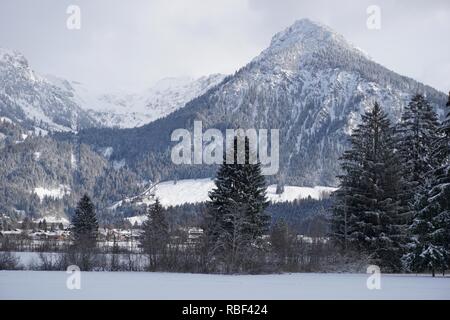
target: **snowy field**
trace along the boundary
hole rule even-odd
[[[81,290],[68,290],[65,284],[69,275],[64,272],[10,271],[0,271],[0,299],[176,299],[210,299],[214,300],[221,299],[354,299],[450,299],[450,278],[407,275],[381,275],[381,290],[370,290],[365,286],[369,275],[363,274],[297,274],[242,276],[208,275],[190,274],[159,273],[81,272]]]
[[[175,185],[174,181],[168,181],[159,183],[155,189],[155,196],[159,198],[163,206],[178,205],[189,203],[195,203],[204,202],[209,200],[208,193],[214,189],[215,185],[213,179],[208,178],[204,179],[189,179],[179,180]],[[310,197],[314,199],[320,199],[324,196],[336,190],[336,188],[320,186],[312,187],[285,186],[285,191],[281,194],[276,194],[276,185],[269,185],[267,189],[267,194],[268,200],[274,203],[279,202],[291,202],[297,199],[304,199]]]
[[[160,201],[164,207],[188,204],[193,204],[208,201],[209,199],[208,193],[214,189],[215,185],[213,179],[209,178],[203,179],[190,179],[178,180],[176,183],[172,180],[159,183],[154,187],[154,194]],[[327,196],[337,188],[321,186],[310,187],[285,186],[284,192],[280,194],[276,194],[276,185],[269,185],[267,188],[267,197],[269,201],[273,203],[282,202],[292,202],[296,200],[310,198],[315,199],[321,199]],[[133,224],[136,222],[140,224],[145,220],[146,216],[135,216],[127,219]],[[154,197],[144,197],[136,204],[144,204],[148,205],[154,202]],[[132,201],[131,197],[115,203],[110,209],[115,209],[123,204]]]
[[[138,205],[151,205],[154,201],[154,196],[158,198],[164,207],[174,206],[186,204],[192,204],[204,202],[209,200],[209,192],[213,190],[215,186],[213,179],[209,178],[203,179],[186,179],[175,181],[172,180],[161,182],[154,186],[151,194],[141,195],[123,199],[111,206],[110,209],[116,209],[126,203],[134,202]],[[267,197],[269,201],[273,203],[284,202],[292,202],[296,200],[305,199],[309,197],[313,199],[321,199],[327,196],[337,188],[322,186],[309,187],[289,186],[285,186],[284,191],[280,194],[276,193],[277,185],[269,185],[267,188]],[[41,201],[46,197],[57,199],[61,199],[66,195],[71,193],[69,186],[60,184],[58,187],[40,186],[35,188],[34,193],[38,196]],[[53,215],[43,215],[38,221],[45,219],[49,223],[58,223],[68,224],[68,220],[64,217],[56,217]],[[127,218],[132,224],[136,223],[141,224],[147,217],[144,215]]]

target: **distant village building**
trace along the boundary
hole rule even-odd
[[[297,235],[296,239],[299,242],[311,244],[316,243],[322,243],[324,244],[328,242],[330,238],[326,237],[313,237],[302,235]]]
[[[203,234],[203,229],[197,227],[193,227],[188,229],[188,238],[187,242],[190,243],[197,243]]]

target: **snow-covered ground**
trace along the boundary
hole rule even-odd
[[[6,117],[0,117],[0,122],[11,123],[12,125],[13,121],[12,120]]]
[[[450,278],[407,275],[381,275],[381,290],[368,290],[366,284],[369,275],[363,274],[294,274],[272,275],[239,275],[233,276],[192,274],[109,272],[81,272],[81,290],[68,290],[66,284],[67,280],[71,275],[64,272],[0,271],[0,299],[195,299],[324,299],[450,299]]]
[[[68,219],[64,217],[53,215],[48,214],[39,218],[33,219],[33,222],[37,223],[42,222],[45,220],[47,224],[63,224],[63,226],[68,227],[70,223]]]
[[[168,181],[159,183],[155,188],[155,194],[160,200],[163,206],[178,205],[186,203],[195,203],[207,201],[209,199],[208,194],[215,187],[213,179],[207,178],[205,179],[188,179],[180,180],[175,183],[174,181]],[[310,197],[318,200],[337,189],[336,188],[320,186],[312,187],[284,186],[284,192],[280,194],[276,194],[276,185],[269,185],[267,188],[267,196],[270,202],[284,202],[289,201],[291,202],[297,199],[302,199]]]
[[[188,179],[173,181],[172,180],[159,183],[153,189],[151,196],[143,197],[138,201],[138,204],[144,204],[148,205],[154,202],[154,196],[158,198],[164,207],[180,205],[188,203],[198,203],[208,201],[208,193],[215,187],[214,182],[210,177],[205,179]],[[304,199],[310,197],[314,199],[320,199],[327,196],[337,188],[320,186],[311,187],[285,186],[284,192],[280,194],[276,194],[276,185],[269,185],[267,188],[267,199],[272,202],[291,202],[297,199]],[[132,201],[134,199],[131,198],[120,201],[110,208],[114,209],[125,203]],[[137,222],[141,223],[144,217],[138,216],[130,218],[131,223]]]
[[[190,179],[180,180],[176,182],[172,181],[160,182],[155,189],[155,196],[160,199],[162,206],[179,205],[186,203],[194,203],[203,202],[208,200],[208,192],[214,188],[214,184],[213,180],[208,178],[209,179]]]
[[[61,199],[66,195],[70,194],[71,190],[69,186],[62,184],[58,186],[53,188],[42,187],[38,187],[34,188],[34,193],[38,196],[41,201],[46,197],[52,198],[55,199]]]
[[[136,204],[144,204],[148,205],[154,202],[156,196],[164,207],[180,205],[188,203],[197,203],[204,202],[209,200],[208,193],[216,187],[212,178],[204,179],[187,179],[175,181],[172,180],[159,183],[154,187],[151,194],[141,198]],[[267,196],[268,200],[274,203],[279,202],[291,202],[297,199],[304,199],[310,197],[314,199],[320,199],[327,196],[337,188],[320,186],[312,187],[284,186],[284,192],[280,194],[276,194],[276,185],[271,185],[267,187]],[[132,224],[136,223],[140,225],[147,217],[144,215],[127,218]],[[133,201],[133,197],[118,202],[110,208],[114,209],[125,203]]]

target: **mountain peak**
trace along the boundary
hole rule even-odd
[[[340,35],[327,26],[317,22],[307,19],[296,20],[291,26],[276,34],[272,39],[270,47],[282,46],[283,47],[298,43],[305,43],[310,42],[320,43],[332,41],[335,42],[346,43],[345,39]]]
[[[31,68],[28,61],[24,55],[20,52],[15,50],[11,50],[0,47],[0,80],[4,86],[8,81],[13,82],[18,81],[19,76],[24,79],[28,79],[32,81],[38,81],[42,80]]]
[[[20,66],[28,68],[29,65],[27,60],[23,54],[17,51],[13,50],[11,50],[0,47],[0,62],[14,65],[16,67]]]
[[[290,26],[274,35],[269,46],[257,57],[252,62],[256,62],[265,70],[273,69],[285,72],[297,72],[301,66],[310,65],[324,65],[328,59],[319,57],[328,56],[328,57],[337,56],[352,56],[370,59],[366,54],[349,42],[340,34],[336,32],[329,27],[309,19],[302,19],[296,21]]]

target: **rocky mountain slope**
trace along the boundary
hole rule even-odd
[[[83,128],[95,126],[100,124],[86,112],[75,102],[74,102],[70,93],[54,85],[49,81],[35,72],[30,66],[26,58],[21,54],[15,51],[11,51],[0,48],[0,116],[7,117],[13,121],[21,124],[22,126],[46,133],[48,131],[67,131],[74,130],[78,127]]]
[[[0,216],[4,215],[8,217],[20,220],[27,216],[37,219],[44,217],[47,221],[66,220],[72,213],[77,202],[84,193],[88,193],[95,201],[99,216],[112,215],[107,207],[124,198],[136,194],[142,188],[140,179],[133,173],[123,168],[117,169],[101,155],[97,153],[89,146],[72,141],[58,141],[49,136],[37,136],[34,131],[27,130],[5,117],[0,117]]]
[[[111,160],[120,161],[146,178],[176,179],[209,177],[214,175],[215,167],[199,165],[176,166],[170,160],[171,134],[177,128],[192,130],[194,120],[202,120],[204,128],[263,128],[280,130],[280,174],[272,179],[282,179],[293,185],[336,185],[336,175],[339,171],[338,158],[348,146],[348,137],[360,119],[360,115],[377,100],[387,112],[394,122],[398,120],[404,107],[415,93],[424,93],[437,111],[441,112],[447,96],[430,87],[396,73],[373,61],[365,54],[328,27],[304,18],[273,37],[270,46],[243,68],[189,103],[183,108],[164,118],[142,127],[130,130],[104,130],[94,129],[83,131],[79,137],[96,148],[109,148]]]

